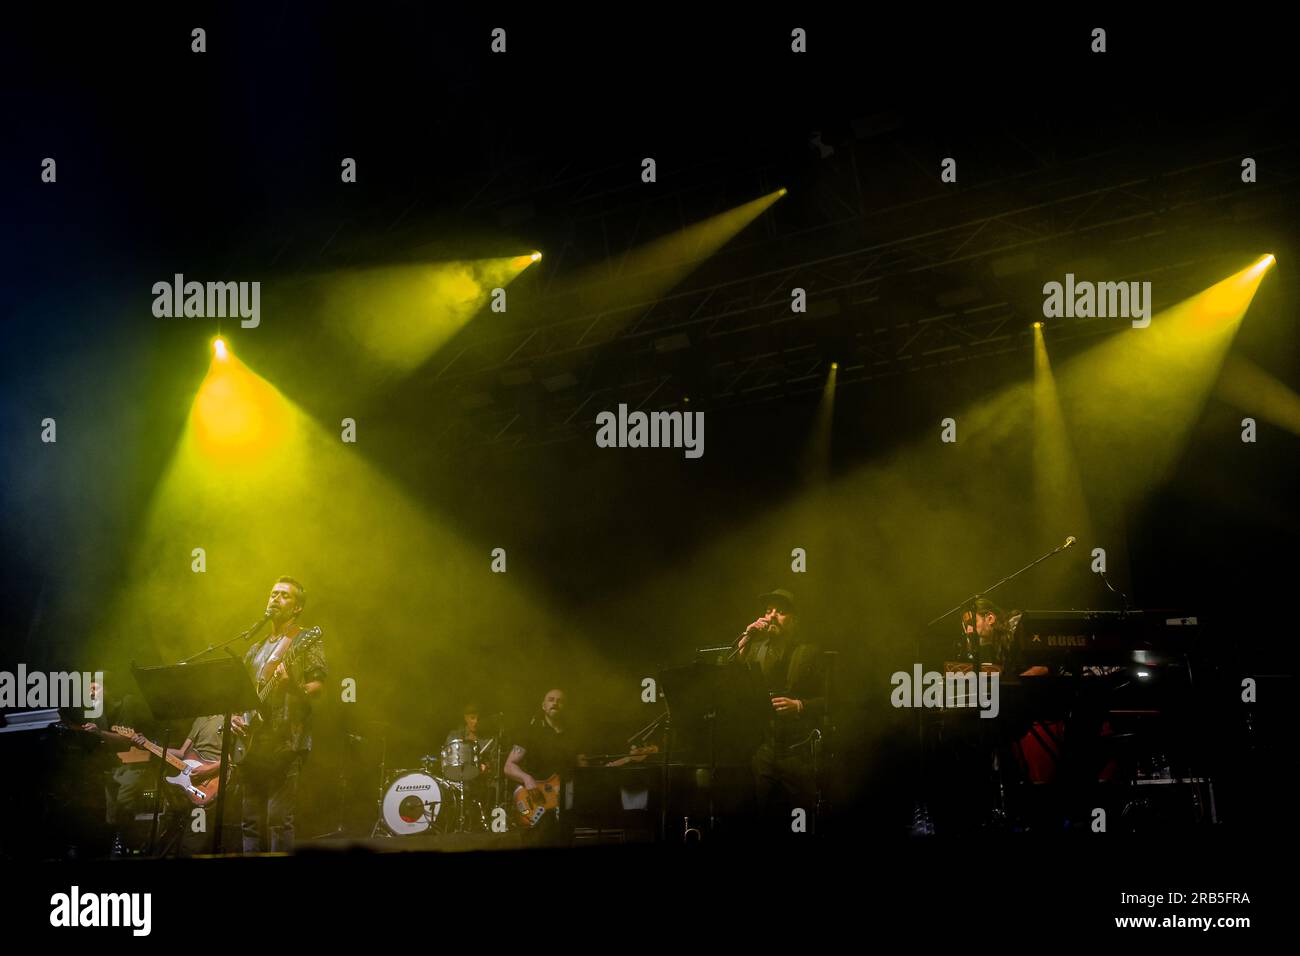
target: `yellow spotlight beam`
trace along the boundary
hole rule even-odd
[[[1218,376],[1225,356],[1271,260],[1267,257],[1153,317],[1147,328],[1126,328],[1068,364],[1060,381],[1061,404],[1076,430],[1079,460],[1091,483],[1105,485],[1109,494],[1129,498],[1146,492],[1162,479],[1181,450]]]
[[[269,451],[282,443],[289,418],[287,401],[268,383],[254,374],[217,339],[208,372],[196,395],[188,425],[188,437],[198,451],[217,462],[246,459]]]
[[[491,573],[483,554],[413,501],[333,430],[327,431],[232,354],[222,361],[214,356],[190,408],[189,418],[125,559],[122,585],[105,615],[103,634],[95,638],[114,656],[133,656],[150,636],[165,659],[175,660],[240,631],[275,578],[288,572],[307,585],[311,620],[325,624],[333,660],[372,660],[372,673],[387,666],[392,685],[371,684],[370,701],[384,701],[389,693],[419,694],[420,680],[412,684],[389,628],[376,628],[375,622],[392,618],[392,593],[402,591],[402,612],[412,620],[455,619],[456,627],[406,635],[449,655],[474,656],[473,648],[493,645],[508,620],[534,620],[539,658],[572,658],[574,669],[589,668],[593,678],[617,685],[617,676],[596,650],[505,575]]]
[[[508,257],[387,266],[337,271],[275,282],[267,292],[269,307],[285,314],[304,313],[324,328],[327,338],[316,345],[317,362],[321,361],[326,348],[364,377],[381,379],[393,374],[408,374],[425,362],[482,310],[492,306],[496,289],[506,289],[522,272],[542,258],[540,251]]]
[[[705,543],[698,555],[662,572],[629,598],[632,608],[660,593],[690,593],[691,568],[711,567],[711,596],[751,594],[754,581],[791,581],[789,547],[773,548],[776,541],[809,548],[807,571],[793,576],[795,592],[828,598],[848,592],[881,596],[861,637],[878,654],[910,653],[918,622],[990,580],[996,569],[1016,567],[1027,551],[1020,528],[1028,525],[1025,475],[1007,472],[1007,461],[1025,446],[1030,427],[1031,394],[1028,383],[1013,383],[971,407],[952,407],[958,430],[957,444],[940,442],[940,422],[915,442],[837,479],[767,506],[751,522]],[[1029,587],[1042,582],[1041,568],[1028,577]],[[699,615],[706,621],[715,609],[702,604]],[[862,423],[864,428],[880,427],[878,417]]]
[[[829,476],[833,426],[835,393],[838,370],[838,362],[831,362],[828,371],[821,398],[806,449],[804,461],[804,471],[808,481],[814,485],[822,484]]]
[[[1033,324],[1034,352],[1033,423],[1033,469],[1036,539],[1044,546],[1061,542],[1067,535],[1075,535],[1086,543],[1092,541],[1092,528],[1082,481],[1061,407],[1041,321]],[[1057,562],[1044,571],[1059,580],[1071,569],[1068,564]]]
[[[598,313],[647,305],[680,282],[785,194],[783,188],[628,251],[619,261],[614,274],[610,274],[608,265],[588,270],[566,282],[560,294],[576,295],[584,312]]]
[[[1034,411],[1047,434],[1038,466],[1060,475],[1061,501],[1075,500],[1090,528],[1094,511],[1108,519],[1150,488],[1152,474],[1175,456],[1267,265],[1261,262],[1154,317],[1147,329],[1124,328],[1111,340],[1067,362],[1057,380],[1056,403],[1049,401],[1048,379],[1041,373],[1033,384],[1011,383],[982,400],[951,412],[957,424],[957,443],[941,444],[938,427],[882,461],[870,463],[827,486],[824,494],[801,495],[766,511],[752,523],[704,546],[700,555],[650,581],[631,600],[633,606],[679,587],[688,591],[692,569],[707,565],[716,571],[711,593],[745,593],[755,576],[774,578],[789,568],[754,556],[770,554],[772,540],[803,541],[829,520],[852,526],[852,533],[839,537],[833,559],[809,565],[807,580],[833,594],[847,587],[891,596],[872,627],[874,648],[907,651],[917,618],[955,599],[990,580],[991,569],[1016,566],[1026,553],[1019,531],[1030,527],[1037,507],[1024,492],[1025,478],[1011,466],[1035,428]],[[1050,604],[1053,579],[1040,567],[1018,582],[1018,592]],[[1086,529],[1078,547],[1055,560],[1073,568],[1074,581],[1087,577]],[[1071,475],[1087,475],[1090,509]],[[1073,426],[1074,442],[1066,438],[1065,420]],[[1073,446],[1082,471],[1065,452]],[[1083,459],[1083,448],[1092,452],[1091,469]]]
[[[1216,390],[1217,396],[1235,406],[1249,417],[1262,419],[1300,436],[1300,397],[1283,383],[1255,364],[1239,356],[1229,356]]]

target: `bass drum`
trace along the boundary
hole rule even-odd
[[[381,821],[393,836],[405,836],[428,832],[435,828],[440,817],[445,819],[451,808],[447,805],[452,796],[449,788],[435,777],[420,771],[398,771],[385,790],[381,803]]]

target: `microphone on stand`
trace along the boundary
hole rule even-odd
[[[245,631],[242,636],[245,639],[250,639],[258,631],[269,622],[274,615],[275,611],[274,607],[268,607],[262,617]]]

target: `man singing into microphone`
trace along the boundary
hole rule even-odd
[[[747,627],[738,644],[736,661],[748,668],[755,684],[767,691],[772,707],[762,741],[752,759],[757,801],[765,826],[779,827],[781,833],[790,832],[791,809],[805,809],[810,822],[815,808],[817,788],[813,752],[825,706],[825,680],[822,654],[817,646],[804,640],[794,598],[790,590],[778,589],[759,597],[766,611]]]
[[[326,664],[317,627],[305,632],[297,622],[307,599],[301,583],[285,575],[274,584],[267,605],[270,633],[250,648],[243,661],[260,693],[266,689],[261,711],[232,717],[232,730],[247,741],[247,754],[239,764],[243,795],[243,847],[245,854],[263,851],[288,852],[293,850],[294,819],[299,771],[311,747],[311,699],[320,696],[326,674]]]

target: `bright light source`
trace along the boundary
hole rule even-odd
[[[1252,280],[1262,276],[1276,261],[1273,254],[1266,254],[1259,259],[1242,274],[1248,280]]]
[[[213,341],[213,347],[215,356],[218,360],[225,361],[228,357],[228,352],[227,347],[223,339],[219,337]]]
[[[223,463],[249,460],[248,455],[261,456],[284,442],[292,418],[288,403],[271,385],[244,365],[239,358],[228,351],[224,358],[216,351],[214,342],[214,354],[191,408],[190,423],[197,449],[213,460]]]
[[[838,362],[832,362],[830,366],[831,370],[833,371],[838,369]]]
[[[534,262],[539,261],[542,257],[542,253],[536,251],[532,253],[530,258]]]
[[[1140,670],[1135,673],[1138,678],[1149,678],[1150,675],[1148,671],[1144,670]]]
[[[783,187],[779,190],[778,195],[783,196],[787,194],[788,190],[784,187]]]
[[[1032,324],[1032,328],[1037,329],[1041,329],[1044,327],[1044,323],[1041,321],[1037,321]]]

